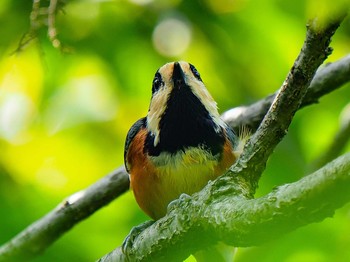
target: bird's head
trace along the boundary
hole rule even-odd
[[[193,65],[182,61],[168,63],[163,66],[156,72],[152,86],[152,96],[147,119],[147,127],[153,138],[153,145],[157,146],[164,137],[175,140],[180,137],[180,143],[186,143],[190,138],[185,136],[191,136],[191,129],[195,133],[201,129],[212,128],[215,132],[219,132],[224,125],[218,112],[216,103],[204,85],[199,73]],[[205,129],[202,134],[206,134]],[[196,134],[200,137],[200,132]]]

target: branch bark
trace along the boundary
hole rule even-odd
[[[300,189],[290,192],[287,187],[280,187],[287,190],[270,195],[267,201],[260,202],[252,199],[268,158],[286,133],[295,113],[299,108],[316,71],[331,52],[329,45],[331,38],[343,19],[342,17],[322,28],[314,20],[309,24],[304,44],[300,53],[288,75],[286,80],[275,97],[265,117],[257,130],[245,145],[242,155],[227,173],[210,183],[201,191],[191,197],[185,196],[171,203],[167,216],[161,219],[141,233],[134,241],[132,246],[127,248],[122,252],[118,249],[104,257],[99,261],[158,261],[170,260],[177,261],[185,258],[190,254],[220,241],[237,246],[254,244],[254,236],[258,239],[268,239],[270,234],[274,236],[292,230],[303,223],[295,225],[291,222],[299,208],[305,207],[305,216],[302,221],[313,221],[311,205],[305,205],[309,202],[315,204],[312,200],[312,196],[328,185],[321,184],[320,189],[315,185],[315,193],[304,184],[299,185],[307,194],[303,193]],[[340,171],[342,179],[348,182],[350,170],[348,166]],[[259,208],[263,210],[262,215],[263,227],[259,227],[260,223],[256,212]],[[322,215],[328,213],[316,206]],[[246,209],[250,204],[254,212],[250,212]],[[307,180],[311,185],[314,180],[312,176]],[[276,228],[273,235],[267,228]],[[342,164],[337,165],[332,167],[337,171]],[[282,201],[278,199],[279,194],[283,196]],[[274,208],[267,208],[272,203]],[[192,241],[200,238],[200,242]],[[302,202],[301,206],[294,204]],[[350,199],[346,196],[346,200]]]
[[[318,102],[321,97],[339,88],[350,81],[350,55],[349,55],[333,63],[330,63],[318,69],[302,101],[301,108]],[[238,133],[241,128],[245,126],[246,127],[253,132],[255,132],[269,109],[277,93],[275,93],[248,106],[237,107],[224,112],[222,116],[225,121]]]
[[[74,194],[67,198],[49,213],[28,227],[7,243],[0,247],[0,261],[22,261],[36,256],[41,253],[64,233],[71,229],[77,223],[89,216],[97,210],[106,205],[118,196],[128,190],[129,178],[123,167],[114,171],[110,174],[104,177],[88,188]]]
[[[45,216],[24,230],[7,243],[0,247],[0,261],[24,257],[33,257],[41,253],[63,234],[75,225],[126,191],[129,187],[128,175],[123,168],[119,168],[111,174],[102,179],[95,184],[81,192],[80,197],[77,201],[72,201],[77,195],[75,194],[63,202],[67,205],[61,204]],[[320,97],[338,88],[350,80],[350,55],[341,60],[326,66],[318,71],[313,80],[302,102],[301,107],[317,102]],[[224,119],[236,130],[242,126],[247,126],[252,128],[252,130],[256,130],[266,113],[270,107],[275,95],[264,99],[256,103],[241,110],[241,114],[236,114],[228,113],[223,115]],[[232,184],[237,183],[224,176],[221,180],[215,183],[221,186],[221,190],[236,190],[240,192],[245,190],[251,198],[252,192],[251,186],[247,186],[244,190],[236,187],[231,187]],[[304,89],[310,79],[303,83]],[[312,79],[312,73],[307,76]],[[243,167],[247,163],[241,162]],[[314,70],[318,67],[314,64]],[[241,184],[244,185],[247,181]]]
[[[294,183],[284,185],[279,187],[267,195],[257,199],[250,199],[224,194],[220,188],[213,189],[211,185],[191,197],[183,197],[169,211],[167,216],[157,221],[150,227],[146,229],[135,239],[132,249],[128,251],[128,258],[119,247],[98,261],[103,262],[130,261],[180,261],[205,246],[215,244],[218,238],[227,243],[239,247],[258,245],[274,239],[297,228],[314,222],[318,222],[333,215],[335,209],[339,208],[350,200],[350,153],[337,159],[318,171]],[[207,200],[215,198],[208,206]],[[200,243],[193,239],[201,239]]]
[[[257,130],[248,141],[241,156],[238,160],[224,177],[226,177],[225,183],[238,184],[241,186],[241,195],[251,198],[254,196],[258,183],[267,161],[276,146],[280,142],[287,132],[294,115],[301,105],[308,88],[318,68],[330,54],[332,50],[329,46],[331,38],[345,16],[343,16],[321,28],[317,23],[317,19],[311,21],[307,26],[306,38],[303,45],[302,49],[282,86],[276,95],[269,109],[262,122]]]

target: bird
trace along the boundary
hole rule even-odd
[[[222,120],[218,111],[217,104],[205,86],[201,77],[194,65],[184,61],[166,63],[157,70],[153,79],[151,100],[147,115],[134,123],[128,132],[125,143],[124,158],[125,166],[130,178],[130,186],[137,202],[141,209],[152,219],[157,220],[166,215],[168,204],[183,194],[191,195],[201,190],[210,180],[214,180],[225,172],[238,159],[239,136]]]

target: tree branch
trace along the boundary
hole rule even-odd
[[[16,49],[12,54],[22,51],[27,45],[37,38],[38,32],[41,28],[47,27],[47,33],[48,37],[54,48],[58,48],[62,51],[68,51],[68,49],[64,49],[58,37],[56,26],[56,16],[57,12],[61,10],[65,4],[65,0],[48,0],[50,1],[33,0],[32,9],[30,16],[30,27],[27,33],[24,34],[20,40]]]
[[[201,191],[191,197],[183,197],[171,203],[167,216],[161,219],[141,233],[134,241],[132,246],[126,248],[123,253],[118,249],[100,260],[103,261],[123,261],[127,260],[136,261],[180,260],[201,249],[221,241],[238,246],[243,245],[245,236],[252,234],[253,240],[258,231],[261,235],[260,238],[266,239],[271,235],[281,234],[283,228],[288,231],[296,228],[291,226],[289,213],[294,217],[297,210],[292,208],[293,212],[284,209],[281,205],[288,207],[288,203],[292,204],[305,201],[295,198],[303,191],[290,192],[286,189],[286,197],[281,201],[274,202],[278,195],[274,196],[273,201],[260,203],[256,200],[252,200],[259,180],[268,159],[275,147],[285,135],[295,113],[299,108],[309,85],[317,69],[331,52],[329,45],[331,38],[343,19],[342,17],[322,28],[314,20],[308,27],[305,41],[301,51],[286,79],[273,101],[271,106],[258,129],[248,141],[240,157],[227,173],[210,183]],[[263,217],[262,221],[280,226],[273,234],[265,227],[259,228],[259,221],[256,217],[256,212],[260,207],[269,218]],[[340,172],[344,176],[349,180],[348,167]],[[251,202],[255,212],[247,212],[246,207]],[[266,207],[270,202],[274,203],[275,210]],[[309,188],[309,194],[303,196],[307,199],[318,191],[311,193]],[[309,222],[313,218],[307,215],[303,220]],[[305,213],[311,215],[310,210],[306,209]],[[303,185],[302,189],[306,190],[308,185]],[[308,183],[312,184],[313,179],[309,179]],[[201,239],[200,243],[192,240]],[[249,227],[257,231],[249,231]],[[327,186],[322,184],[321,188]],[[283,195],[283,191],[278,193]]]
[[[311,21],[307,26],[306,38],[303,45],[302,49],[282,86],[276,95],[269,109],[262,122],[257,130],[248,141],[241,156],[225,176],[225,183],[236,184],[241,185],[241,195],[251,198],[254,196],[261,175],[268,159],[277,145],[285,135],[295,113],[299,108],[318,67],[324,62],[332,50],[329,46],[331,38],[344,18],[343,16],[321,28],[317,23],[317,19]]]
[[[302,101],[301,108],[318,102],[321,97],[339,88],[350,81],[350,55],[349,55],[333,63],[330,63],[318,69]],[[275,93],[248,106],[237,107],[224,112],[222,116],[225,121],[238,133],[241,128],[245,126],[246,127],[253,132],[255,132],[269,109],[277,93]]]
[[[0,261],[19,261],[33,257],[41,253],[64,233],[70,229],[76,224],[89,216],[97,210],[106,205],[118,196],[128,190],[129,178],[123,167],[114,171],[86,189],[76,193],[67,198],[52,211],[25,229],[10,241],[0,247]]]
[[[79,200],[73,203],[68,200],[69,206],[60,205],[55,209],[20,233],[7,243],[0,247],[0,261],[18,257],[33,257],[42,252],[63,234],[76,224],[90,215],[100,208],[119,196],[129,188],[129,183],[128,176],[124,169],[120,168],[111,174],[102,179],[87,189],[83,190]],[[339,87],[350,80],[350,55],[341,60],[326,66],[318,71],[305,96],[302,105],[305,106],[317,102],[320,97]],[[255,130],[261,122],[275,97],[271,96],[243,109],[242,114],[224,114],[224,117],[233,128],[237,129],[242,126],[248,126]],[[222,189],[230,188],[231,181],[229,184],[222,183]],[[71,197],[66,198],[71,200]]]
[[[48,36],[54,48],[61,48],[61,43],[57,36],[56,21],[57,3],[58,0],[50,0],[50,3],[48,9],[48,13],[47,17],[48,23]]]
[[[248,199],[222,193],[220,187],[213,191],[211,185],[191,197],[183,198],[169,211],[167,216],[157,221],[150,227],[144,230],[135,240],[127,258],[119,247],[99,260],[100,262],[131,261],[181,261],[199,249],[216,242],[218,238],[227,243],[239,247],[258,245],[274,239],[297,228],[313,222],[318,222],[333,215],[335,209],[339,208],[350,200],[350,153],[337,159],[318,171],[294,183],[284,185],[279,187],[267,195],[257,199]],[[202,205],[212,198],[216,199],[209,204]],[[193,239],[201,239],[200,243]]]

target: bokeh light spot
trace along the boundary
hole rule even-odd
[[[188,47],[191,41],[191,29],[188,23],[180,19],[176,18],[168,18],[163,20],[155,27],[152,38],[153,38],[153,44],[155,49],[162,55],[172,57],[181,55]]]
[[[26,130],[30,122],[33,109],[33,105],[26,95],[18,92],[14,92],[12,93],[2,94],[4,95],[0,101],[0,136],[10,142],[15,143],[22,139],[20,135],[22,131]]]
[[[145,5],[149,4],[153,2],[153,0],[130,0],[128,1],[134,4],[141,5]]]

